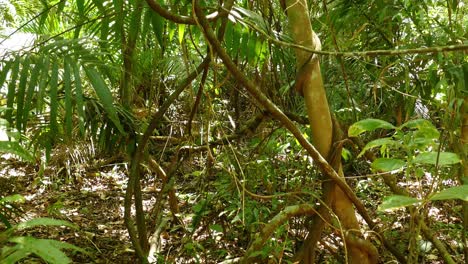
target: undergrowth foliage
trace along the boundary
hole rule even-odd
[[[328,180],[300,142],[300,135],[310,141],[311,132],[303,99],[293,91],[302,65],[296,66],[294,48],[300,48],[292,39],[285,1],[248,1],[90,0],[24,1],[0,1],[0,92],[0,151],[3,155],[0,173],[0,180],[22,186],[18,189],[24,200],[11,189],[0,185],[0,262],[11,263],[39,258],[49,263],[94,262],[105,260],[127,263],[225,263],[234,262],[287,263],[296,261],[313,230],[313,217],[319,214]],[[468,257],[467,154],[467,41],[468,9],[464,1],[337,1],[312,2],[308,11],[324,53],[318,57],[330,108],[346,135],[332,147],[342,161],[346,182],[381,232],[359,218],[360,233],[379,250],[381,261],[392,262],[402,255],[408,263],[435,262],[460,263]],[[349,250],[342,224],[329,208],[325,208],[324,231],[319,238],[316,261],[330,263],[347,261]],[[209,41],[207,31],[194,13],[198,1],[225,54],[249,82],[246,86]],[[267,101],[293,121],[298,133],[295,137],[263,104]],[[33,215],[22,207],[34,205],[34,201],[45,201]],[[61,242],[65,234],[73,234],[77,246]],[[8,168],[28,168],[22,177],[14,174]],[[256,96],[245,91],[250,84],[262,92]],[[396,246],[396,254],[387,245]],[[40,237],[32,231],[42,230]]]

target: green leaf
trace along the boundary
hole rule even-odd
[[[214,225],[210,225],[210,229],[217,232],[223,232],[223,229],[221,225],[217,224],[212,224]]]
[[[232,37],[231,51],[232,55],[230,56],[237,57],[238,55],[239,54],[243,54],[239,48],[241,44],[242,40],[242,29],[241,25],[237,24],[236,24],[233,26]]]
[[[248,46],[250,38],[250,35],[248,29],[244,29],[242,33],[239,45],[239,54],[242,59],[248,60],[248,52],[249,54]]]
[[[138,1],[135,1],[134,5],[135,3],[134,9],[130,16],[130,23],[128,31],[129,39],[129,43],[134,43],[136,40],[140,32],[141,23],[141,19],[142,7],[138,4]],[[132,2],[131,0],[130,3]],[[132,45],[134,44],[129,44]]]
[[[176,30],[176,27],[171,23],[167,25],[168,29],[168,33],[169,41],[172,41]]]
[[[415,198],[406,196],[398,195],[391,195],[393,196],[388,196],[384,198],[382,203],[378,208],[379,211],[392,210],[398,209],[404,207],[413,205],[421,202],[421,201]]]
[[[52,67],[52,72],[50,78],[50,128],[52,133],[54,134],[58,133],[57,114],[58,116],[58,98],[57,94],[58,78],[58,65],[56,61],[54,61]]]
[[[32,237],[14,237],[8,241],[15,243],[23,245],[24,251],[28,251],[35,254],[41,258],[48,263],[58,263],[56,264],[62,263],[66,264],[67,263],[71,263],[71,260],[66,256],[64,252],[62,252],[55,242],[60,242],[56,241],[47,239],[39,239]]]
[[[377,119],[366,119],[357,122],[350,126],[349,130],[348,131],[348,135],[351,137],[355,137],[359,135],[364,132],[374,131],[375,130],[380,128],[385,129],[395,129],[395,126],[385,121]]]
[[[10,123],[8,124],[12,124],[12,117],[14,100],[16,96],[15,87],[16,89],[16,80],[18,76],[19,66],[20,60],[21,59],[17,58],[12,68],[10,77],[11,76],[8,81],[9,81],[7,99],[7,110],[5,114],[5,119]]]
[[[43,69],[40,77],[36,100],[37,100],[36,106],[39,113],[42,113],[44,100],[46,89],[47,84],[49,77],[49,71],[50,57],[46,56],[45,59]]]
[[[71,63],[71,59],[68,63],[72,65],[74,78],[75,90],[76,107],[77,109],[79,124],[79,128],[82,135],[85,133],[84,122],[85,117],[84,110],[83,95],[81,83],[81,79],[79,70],[79,66],[75,63]]]
[[[76,0],[76,1],[78,12],[80,16],[84,16],[85,15],[84,10],[85,12],[85,6],[84,1],[86,0]]]
[[[397,141],[389,137],[385,138],[380,138],[372,141],[366,144],[366,145],[362,150],[358,157],[360,157],[367,151],[373,148],[388,145],[397,145],[401,144]]]
[[[418,119],[414,120],[411,120],[401,125],[400,128],[404,128],[404,127],[416,129],[428,128],[437,130],[435,126],[429,121],[425,119]]]
[[[4,141],[0,141],[0,152],[6,153],[10,153],[16,155],[22,159],[29,162],[34,162],[35,160],[32,154],[21,146],[18,142]]]
[[[7,196],[0,199],[0,203],[9,203],[24,202],[25,200],[25,199],[22,195],[16,194],[8,196]]]
[[[22,259],[27,257],[32,252],[30,252],[23,247],[23,246],[19,244],[15,244],[14,246],[10,247],[6,247],[2,248],[3,253],[0,257],[1,263],[6,264],[13,264],[17,263]]]
[[[150,13],[151,19],[151,23],[157,40],[161,48],[163,48],[163,38],[164,26],[165,20],[158,14],[157,13],[150,10],[147,11]]]
[[[239,22],[243,22],[243,24],[247,24],[242,20],[248,20],[254,25],[266,33],[269,31],[268,23],[266,23],[266,22],[261,15],[254,12],[250,10],[239,7],[237,7],[237,6],[233,8],[233,10],[237,11],[245,16],[244,18],[240,18],[237,14],[236,18],[237,18]]]
[[[126,134],[123,128],[120,123],[120,121],[118,117],[117,112],[113,104],[113,99],[112,94],[108,88],[104,80],[98,72],[93,68],[85,68],[85,71],[99,99],[107,113],[110,119],[116,127],[122,134]]]
[[[248,36],[249,39],[247,49],[247,61],[253,63],[255,63],[256,58],[255,53],[255,51],[256,43],[258,39],[255,35],[255,34],[250,33]]]
[[[84,10],[84,0],[76,0],[76,7],[78,7],[78,13],[80,16],[84,16],[85,15]]]
[[[179,24],[178,27],[178,32],[179,44],[182,44],[184,38],[185,32],[185,25],[183,24]]]
[[[113,31],[115,35],[114,39],[119,40],[123,41],[122,37],[122,33],[124,32],[123,24],[125,20],[124,18],[126,15],[123,8],[123,4],[124,0],[113,0],[113,11],[116,13],[115,18],[112,18],[112,21],[116,21],[112,27],[112,31]]]
[[[398,159],[388,158],[377,158],[372,162],[371,167],[375,170],[384,172],[388,172],[401,169],[406,165],[406,162],[402,160]]]
[[[33,227],[38,226],[64,226],[69,227],[75,229],[77,228],[77,226],[67,221],[50,218],[35,218],[21,223],[16,226],[17,229],[24,229]]]
[[[3,62],[0,72],[0,87],[3,87],[3,84],[12,65],[12,62],[10,61],[5,61],[7,62]]]
[[[424,152],[415,157],[415,158],[412,163],[424,164],[428,164],[435,165],[437,164],[441,166],[450,165],[456,164],[461,162],[461,160],[458,156],[457,154],[449,152]]]
[[[72,103],[71,81],[71,71],[69,62],[68,64],[67,56],[64,60],[64,66],[63,79],[64,83],[65,99],[64,97],[65,103],[65,133],[69,141],[72,137],[72,132],[73,128],[72,121],[73,116]]]
[[[30,61],[29,57],[26,57],[26,58],[22,66],[22,68],[19,77],[20,79],[17,93],[16,98],[17,109],[16,114],[16,127],[18,131],[22,131],[22,126],[23,122],[22,121],[24,104],[25,102],[25,96],[27,80],[29,75],[30,75],[29,70],[30,72]]]
[[[430,200],[440,200],[459,199],[468,202],[468,185],[462,185],[460,186],[452,187],[441,191],[437,193],[430,197]]]
[[[37,83],[37,81],[40,75],[40,71],[43,70],[43,57],[40,57],[36,62],[36,64],[31,74],[31,78],[28,84],[28,88],[26,92],[25,99],[25,103],[22,115],[24,116],[22,118],[23,122],[22,127],[23,131],[21,132],[25,132],[26,130],[27,123],[29,118],[29,113],[32,106],[32,101],[35,91]]]
[[[423,128],[418,129],[418,131],[414,133],[415,137],[418,138],[426,139],[430,139],[432,140],[437,139],[440,137],[440,133],[436,128],[426,127],[421,127]]]

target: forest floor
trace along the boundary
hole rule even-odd
[[[65,166],[52,166],[40,173],[39,167],[24,163],[4,155],[0,160],[0,197],[16,194],[22,195],[25,199],[9,217],[13,224],[40,217],[47,217],[69,221],[79,227],[75,230],[70,228],[42,227],[24,231],[23,235],[29,235],[39,238],[53,239],[69,243],[86,250],[90,255],[73,252],[66,252],[73,259],[73,263],[137,263],[134,251],[129,239],[128,233],[123,220],[123,207],[126,183],[127,183],[126,164],[121,162],[113,162],[95,169],[84,168],[71,170],[67,170]],[[451,230],[446,233],[443,240],[449,245],[452,252],[456,255],[459,247],[456,241],[460,235],[457,230],[461,226],[459,217],[453,203],[438,203],[438,208],[433,207],[432,214],[433,219],[437,219],[436,230]],[[194,263],[193,259],[183,257],[176,255],[184,252],[185,246],[182,241],[184,236],[193,234],[175,231],[161,241],[166,258],[178,263]],[[203,245],[209,249],[217,249],[229,248],[229,254],[236,255],[242,254],[241,246],[244,242],[221,241],[222,245],[216,245],[217,240]],[[155,201],[157,186],[153,182],[144,190],[144,200],[145,210],[151,209]],[[439,263],[440,259],[432,247],[425,256],[426,261],[432,259],[432,263]],[[181,211],[188,213],[191,209],[191,205],[180,203]],[[398,221],[408,221],[395,216],[388,219],[396,227]],[[34,260],[23,263],[39,263]],[[401,237],[394,237],[395,241],[401,240]],[[0,233],[5,227],[0,224]],[[212,263],[215,258],[203,263]],[[450,227],[453,223],[457,223],[455,227]],[[225,257],[219,257],[217,262]],[[207,261],[211,257],[203,258]],[[371,204],[372,208],[377,204]]]
[[[89,256],[81,253],[69,254],[72,258],[74,263],[135,263],[134,254],[123,219],[123,205],[126,181],[126,177],[123,171],[122,164],[106,167],[99,172],[88,172],[86,176],[79,179],[57,178],[57,175],[66,175],[63,171],[59,173],[45,170],[43,177],[38,177],[37,168],[17,161],[2,159],[0,167],[0,197],[16,194],[21,194],[26,200],[18,205],[19,210],[12,215],[13,223],[17,223],[34,218],[45,217],[66,220],[78,226],[78,229],[50,227],[36,228],[31,231],[25,231],[29,235],[39,238],[55,239],[66,242],[82,248],[89,252]]]

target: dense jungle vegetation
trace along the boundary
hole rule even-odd
[[[0,263],[359,263],[468,263],[468,3],[461,0],[325,0],[321,1],[295,0],[0,0]]]

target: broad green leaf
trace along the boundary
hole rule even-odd
[[[459,199],[468,202],[468,185],[460,185],[462,186],[457,186],[446,189],[439,192],[430,197],[430,200],[440,200]]]
[[[3,84],[12,65],[12,62],[10,61],[5,61],[7,62],[3,62],[2,67],[0,69],[0,87],[3,87]]]
[[[232,35],[233,33],[232,40],[232,46],[231,44],[232,50],[231,48],[232,55],[233,57],[237,57],[240,52],[241,52],[239,48],[241,46],[242,36],[242,28],[240,24],[235,24],[233,27]]]
[[[42,33],[47,30],[43,30],[45,29],[43,28],[50,24],[46,22],[48,17],[49,17],[49,13],[51,9],[49,7],[42,12],[40,14],[40,18],[39,23],[36,23],[40,26],[39,27],[38,29],[39,33]]]
[[[32,106],[33,96],[35,92],[35,90],[40,73],[41,70],[44,70],[43,65],[43,57],[40,57],[36,62],[36,64],[31,74],[30,80],[28,84],[28,88],[26,92],[25,98],[25,102],[22,117],[23,122],[22,127],[23,131],[21,132],[25,132],[26,130],[27,123],[29,118],[29,113]]]
[[[21,146],[18,142],[4,141],[0,141],[0,152],[6,153],[10,153],[16,155],[22,159],[29,162],[34,162],[35,160],[32,154]]]
[[[178,27],[178,32],[179,44],[183,44],[182,43],[184,39],[185,31],[185,25],[183,24],[179,24]]]
[[[418,119],[414,120],[411,120],[401,125],[400,128],[404,128],[404,127],[417,129],[428,128],[437,130],[435,126],[429,121],[425,119]]]
[[[344,161],[349,161],[351,158],[353,156],[351,151],[346,148],[342,148],[341,157],[342,157]]]
[[[35,218],[21,223],[16,226],[17,229],[24,229],[39,226],[64,226],[69,227],[75,229],[77,228],[77,226],[67,221],[50,218]]]
[[[234,25],[233,23],[227,23],[226,26],[224,41],[226,49],[227,50],[230,55],[233,48],[233,44],[232,46],[233,41],[233,37]]]
[[[81,133],[83,136],[85,132],[84,123],[85,116],[84,111],[83,94],[82,90],[80,73],[79,70],[79,66],[75,63],[71,63],[71,58],[69,62],[72,65],[73,69],[74,80],[75,88],[75,96],[77,112],[78,113],[79,127]]]
[[[30,61],[29,57],[26,57],[25,61],[23,62],[19,77],[20,81],[19,82],[18,89],[16,97],[16,127],[18,131],[22,131],[22,126],[23,122],[22,121],[25,96],[26,86],[28,77],[30,74]]]
[[[468,175],[464,175],[466,176],[461,177],[460,181],[462,181],[460,182],[466,185],[468,185]]]
[[[150,13],[151,19],[151,23],[157,40],[161,48],[163,48],[163,38],[164,26],[165,20],[158,14],[157,13],[150,10],[147,11]]]
[[[85,6],[84,1],[86,0],[76,0],[77,8],[78,12],[80,16],[84,16],[85,15],[84,10],[85,10]]]
[[[54,61],[52,66],[52,70],[50,78],[50,94],[49,92],[50,100],[50,128],[53,134],[59,133],[58,132],[58,125],[57,121],[58,109],[58,98],[57,94],[58,80],[58,65],[56,61]]]
[[[115,21],[116,20],[112,20],[108,17],[104,17],[102,20],[102,22],[100,24],[100,33],[99,31],[101,41],[99,43],[100,47],[104,50],[106,50],[108,46],[110,37],[111,34],[109,28],[110,30],[109,25]]]
[[[104,80],[98,72],[93,68],[86,68],[85,66],[85,71],[99,99],[107,113],[110,119],[114,124],[119,131],[123,134],[125,134],[124,130],[120,123],[116,110],[113,104],[113,99],[112,94],[108,88]]]
[[[173,23],[169,23],[167,27],[168,27],[168,33],[169,41],[172,41],[176,30],[175,25],[174,27]]]
[[[362,133],[366,132],[373,131],[380,128],[385,129],[395,129],[395,126],[385,121],[377,119],[366,119],[357,122],[350,126],[349,131],[348,129],[348,134],[350,137],[354,137],[358,136]]]
[[[371,167],[375,170],[383,172],[388,172],[401,169],[406,165],[405,161],[399,159],[387,158],[377,158],[372,162]]]
[[[238,14],[236,13],[238,12],[244,15],[246,17],[240,19],[240,21],[247,20],[248,20],[256,27],[266,33],[269,31],[268,25],[260,14],[258,14],[250,10],[242,8],[243,7],[234,7],[233,10],[238,11],[232,14]],[[240,18],[238,15],[236,17],[236,18]]]
[[[124,16],[125,18],[126,13],[124,12],[123,5],[124,0],[113,0],[113,8],[115,13],[115,17],[111,20],[116,23],[112,26],[112,31],[114,32],[116,40],[123,41],[122,37],[122,33],[125,32],[123,26],[124,20],[125,22]]]
[[[263,64],[265,61],[266,55],[268,55],[267,51],[268,46],[266,42],[257,37],[256,45],[255,50],[255,58],[258,60],[254,63],[257,63],[257,61]]]
[[[248,29],[244,29],[241,36],[239,49],[239,55],[242,59],[247,60],[248,60],[248,56],[249,52],[248,48],[249,46],[249,41],[250,39]]]
[[[12,195],[8,196],[7,196],[0,199],[0,203],[7,203],[24,202],[25,200],[25,198],[21,195],[17,194]]]
[[[151,11],[153,10],[145,9],[144,8],[145,11],[143,15],[141,30],[141,34],[140,35],[142,39],[141,40],[142,43],[147,43],[147,42],[152,40],[152,36],[150,31],[151,15]],[[151,52],[154,52],[154,49],[152,49]],[[150,52],[148,49],[146,52]]]
[[[75,245],[60,241],[56,240],[50,240],[52,239],[48,240],[50,244],[51,245],[59,249],[71,249],[71,250],[80,252],[85,254],[89,254],[87,251],[79,247],[75,246]]]
[[[258,40],[258,38],[254,35],[256,34],[248,34],[249,42],[248,41],[247,54],[247,58],[248,62],[253,63],[255,63],[256,59],[256,55],[255,51],[256,43]]]
[[[432,137],[432,135],[427,133],[425,133],[420,130],[414,132],[413,137],[407,137],[407,139],[410,139],[407,144],[407,146],[411,149],[425,149],[430,146],[435,144],[435,139],[439,137]]]
[[[13,264],[18,263],[21,259],[25,258],[31,254],[32,253],[25,249],[24,248],[23,246],[19,244],[15,244],[14,246],[10,247],[5,246],[2,250],[4,254],[0,255],[0,260],[2,264]]]
[[[210,229],[214,231],[221,232],[223,232],[223,229],[221,225],[217,224],[212,224],[214,225],[210,225]]]
[[[72,102],[71,81],[71,69],[66,56],[64,60],[64,68],[63,77],[64,85],[65,99],[64,97],[65,103],[65,133],[68,139],[71,139],[72,135],[73,126],[72,125],[73,112],[72,107]]]
[[[14,100],[16,96],[15,87],[16,89],[16,80],[18,76],[18,75],[20,60],[21,59],[17,58],[12,68],[10,77],[8,81],[9,81],[7,99],[7,110],[5,114],[5,119],[10,123],[8,124],[12,124],[12,117]]]
[[[46,55],[45,59],[42,72],[41,71],[41,76],[39,82],[39,83],[36,100],[37,100],[36,106],[39,113],[42,113],[43,109],[43,105],[46,89],[47,83],[49,79],[49,71],[50,57]]]
[[[461,162],[461,160],[458,156],[457,154],[449,152],[424,152],[415,157],[415,158],[412,163],[424,164],[428,164],[435,165],[437,164],[441,166],[447,165],[451,165],[456,164]]]
[[[415,198],[406,196],[398,195],[391,195],[393,196],[388,196],[384,198],[382,203],[378,208],[379,211],[392,210],[398,209],[404,207],[413,205],[421,202],[421,201]]]
[[[387,145],[397,145],[401,144],[397,141],[389,137],[385,138],[380,138],[372,141],[366,144],[366,145],[362,150],[358,157],[360,157],[367,151],[373,148],[382,146]]]
[[[414,133],[415,137],[419,138],[430,139],[437,139],[440,137],[440,133],[436,128],[432,127],[422,127],[419,129]]]
[[[62,13],[65,6],[66,1],[60,1],[57,6],[57,9],[56,14],[61,15],[61,13]]]
[[[129,45],[134,45],[139,34],[140,33],[141,19],[142,8],[138,1],[135,1],[135,6],[133,7],[134,9],[131,15],[130,26],[128,30],[129,40]]]
[[[56,247],[56,243],[50,242],[55,240],[43,239],[39,239],[32,237],[14,237],[8,241],[20,244],[23,246],[23,250],[28,251],[35,254],[41,258],[48,263],[54,263],[58,264],[61,263],[65,264],[67,263],[71,263],[71,260],[67,257],[65,253],[60,250],[60,248]]]

